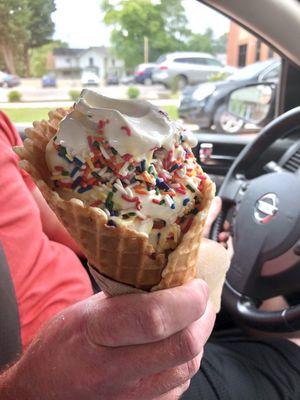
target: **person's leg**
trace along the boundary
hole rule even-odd
[[[244,338],[229,338],[211,341],[206,346],[200,370],[192,380],[189,390],[182,396],[182,400],[292,400],[300,399],[300,347],[286,340],[258,340],[260,339]]]

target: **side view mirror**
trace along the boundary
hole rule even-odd
[[[228,112],[246,122],[261,126],[263,126],[272,119],[275,111],[275,99],[276,85],[273,83],[265,83],[263,84],[259,83],[246,86],[246,87],[237,89],[231,92],[228,102]]]

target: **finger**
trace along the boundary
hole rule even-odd
[[[229,238],[230,234],[229,232],[221,232],[218,237],[219,241],[222,243],[227,242]]]
[[[202,316],[206,308],[208,296],[208,289],[206,283],[198,278],[180,287],[144,294],[133,294],[98,300],[97,295],[92,297],[86,312],[86,323],[85,325],[87,338],[92,344],[113,347],[155,342],[162,340],[180,331]]]
[[[224,231],[229,231],[230,229],[230,223],[226,220],[225,219],[223,226]]]
[[[155,399],[156,400],[177,400],[181,399],[182,394],[186,392],[188,389],[190,385],[190,381],[188,381],[182,385],[163,395]]]
[[[118,374],[121,381],[128,382],[156,374],[170,369],[188,362],[192,360],[202,353],[205,344],[212,331],[215,320],[215,312],[212,304],[209,300],[207,308],[203,316],[198,320],[192,323],[189,327],[178,333],[162,341],[148,344],[109,349],[110,355],[111,365],[115,365],[118,370],[113,370],[109,371],[111,375]],[[120,371],[119,365],[127,366]]]
[[[126,391],[122,395],[121,399],[140,400],[140,399],[147,400],[165,398],[174,400],[170,396],[170,392],[172,393],[175,388],[180,389],[182,394],[184,389],[186,390],[190,382],[190,380],[200,368],[201,357],[200,355],[189,362],[172,369],[151,376],[140,380],[132,385],[133,386]]]

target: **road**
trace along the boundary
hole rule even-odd
[[[0,88],[0,102],[3,103],[8,102],[7,94],[12,90],[18,90],[22,95],[22,102],[66,101],[70,100],[69,92],[72,90],[80,92],[83,88],[83,87],[78,80],[59,80],[57,83],[57,88],[42,88],[40,79],[21,79],[21,85],[12,89]],[[133,85],[140,90],[140,94],[139,98],[152,99],[154,100],[166,98],[170,97],[170,92],[160,85],[147,86],[141,85]],[[97,87],[89,87],[98,91],[102,94],[110,97],[123,98],[127,98],[127,91],[129,86],[124,85],[106,86],[101,85]]]

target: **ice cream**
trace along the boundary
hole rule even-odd
[[[108,216],[108,226],[125,226],[129,229],[146,234],[154,248],[161,250],[174,248],[182,235],[188,230],[193,218],[200,211],[203,186],[206,176],[196,161],[191,149],[197,142],[192,133],[186,130],[178,123],[170,120],[165,112],[145,101],[114,100],[85,89],[73,109],[60,123],[57,133],[49,142],[46,149],[46,161],[56,190],[62,198],[69,199],[75,196],[87,205],[101,209]]]

